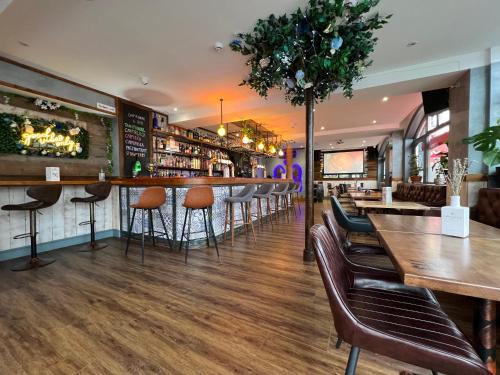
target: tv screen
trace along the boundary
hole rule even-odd
[[[429,114],[449,108],[449,89],[441,89],[437,90],[422,92],[422,97],[424,108],[425,113]]]
[[[324,175],[337,174],[359,174],[364,173],[364,150],[359,150],[357,151],[333,152],[328,153],[324,153]]]

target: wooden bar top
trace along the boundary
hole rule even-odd
[[[140,177],[142,178],[113,178],[110,180],[113,185],[122,186],[162,186],[177,187],[203,185],[218,185],[223,186],[252,184],[275,183],[287,182],[292,183],[292,179],[284,179],[248,178],[233,178],[211,177],[198,177],[188,178],[184,177],[158,178]],[[84,185],[98,182],[97,178],[74,177],[60,180],[62,181],[52,182],[46,181],[42,179],[33,178],[17,179],[19,178],[5,179],[0,179],[0,187],[21,187],[47,185]]]

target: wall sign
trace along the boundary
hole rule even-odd
[[[147,169],[149,161],[149,155],[148,151],[149,147],[149,112],[143,109],[127,104],[122,104],[122,110],[123,132],[124,136],[123,140],[124,144],[124,171],[126,176],[132,176],[132,171],[138,160],[140,162],[142,169],[139,174],[143,175],[147,175]]]

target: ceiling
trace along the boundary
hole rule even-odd
[[[261,99],[248,88],[237,86],[247,71],[243,58],[226,48],[220,53],[212,48],[216,40],[228,44],[236,32],[251,30],[256,19],[265,17],[272,13],[280,14],[306,4],[306,0],[141,0],[12,0],[0,0],[0,21],[0,54],[118,96],[126,98],[170,114],[171,121],[186,126],[208,126],[219,121],[219,98],[224,97],[225,121],[233,121],[251,118],[299,143],[304,139],[304,108],[294,108],[284,102],[279,93],[272,93],[268,100]],[[381,13],[394,15],[389,24],[377,34],[380,40],[373,58],[374,64],[367,72],[367,79],[358,86],[353,100],[349,101],[336,94],[316,108],[316,146],[323,149],[339,138],[375,144],[380,137],[400,127],[400,123],[420,104],[419,91],[452,85],[470,60],[470,54],[485,52],[500,40],[500,25],[497,21],[500,5],[499,0],[422,0],[416,1],[382,0],[378,8]],[[143,86],[140,76],[149,77],[149,85]],[[409,41],[419,41],[415,47],[406,47]],[[385,104],[381,100],[385,95],[391,98]]]

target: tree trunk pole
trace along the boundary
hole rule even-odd
[[[313,88],[308,88],[306,91],[306,153],[305,180],[305,246],[303,254],[303,260],[309,262],[314,261],[314,254],[310,234],[310,229],[314,224],[314,198],[313,194],[314,172],[314,107]]]

